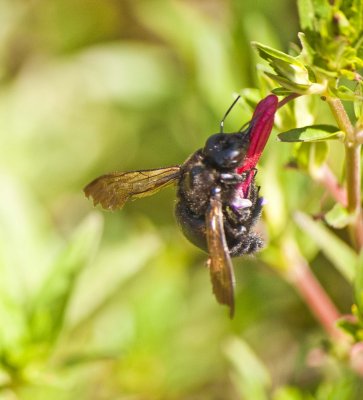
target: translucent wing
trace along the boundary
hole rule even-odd
[[[102,207],[109,210],[113,210],[122,208],[126,201],[135,199],[151,195],[162,188],[171,184],[179,178],[180,166],[173,166],[171,167],[146,170],[123,172],[117,172],[104,175],[97,178],[87,185],[84,189],[86,196],[93,198],[94,205],[101,204]]]
[[[208,262],[209,266],[211,279],[214,293],[219,303],[229,306],[230,312],[230,316],[232,319],[234,312],[234,272],[224,232],[222,206],[220,200],[213,196],[210,201],[210,206],[206,216],[206,228],[207,242],[210,258]]]

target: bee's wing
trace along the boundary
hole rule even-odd
[[[232,319],[234,312],[234,272],[224,232],[222,206],[220,200],[213,196],[210,201],[210,205],[206,215],[206,233],[208,249],[210,257],[208,261],[213,289],[213,291],[219,303],[229,306],[230,311],[230,316]]]
[[[104,209],[113,210],[122,208],[127,201],[151,195],[162,188],[171,184],[179,178],[180,170],[180,166],[173,166],[171,167],[146,170],[122,172],[117,172],[104,175],[97,178],[87,185],[84,189],[85,195],[93,198],[94,205],[100,204]]]

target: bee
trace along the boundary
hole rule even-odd
[[[278,98],[274,95],[269,95],[258,103],[247,128],[243,127],[236,133],[223,133],[224,121],[239,98],[234,101],[225,114],[220,124],[220,132],[209,137],[204,146],[191,155],[183,164],[162,168],[110,173],[96,178],[84,188],[85,195],[92,198],[95,205],[99,204],[106,210],[121,209],[127,201],[149,196],[163,188],[175,183],[177,187],[177,199],[175,214],[178,224],[186,238],[192,243],[209,254],[208,265],[214,294],[218,302],[229,307],[230,318],[234,316],[234,293],[235,279],[231,258],[254,253],[263,247],[263,240],[253,229],[261,214],[264,199],[259,194],[260,188],[255,184],[256,166],[272,130],[275,114],[278,107]]]

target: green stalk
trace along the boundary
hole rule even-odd
[[[359,251],[363,246],[363,218],[361,206],[361,161],[360,157],[361,149],[361,144],[357,141],[356,134],[353,125],[352,125],[341,101],[337,98],[326,97],[326,99],[339,127],[346,135],[345,145],[346,161],[346,179],[347,201],[347,210],[352,216],[349,228],[352,240],[357,251]]]

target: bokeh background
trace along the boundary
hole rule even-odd
[[[181,163],[219,128],[219,121],[239,90],[257,86],[256,67],[257,57],[250,45],[251,39],[286,50],[298,32],[297,6],[291,0],[61,0],[0,0],[0,378],[0,399],[123,399],[131,400],[272,399],[276,400],[327,399],[333,385],[340,390],[340,399],[352,399],[352,375],[340,373],[332,361],[330,369],[319,369],[315,350],[326,336],[294,289],[264,260],[274,258],[273,247],[268,246],[260,256],[234,260],[237,280],[235,318],[230,320],[226,309],[215,302],[205,265],[206,255],[188,243],[178,230],[174,220],[175,189],[168,188],[154,196],[128,204],[121,212],[110,213],[94,209],[81,190],[93,178],[108,171],[153,168]],[[284,169],[292,147],[276,142],[274,134],[262,161],[258,178],[270,211],[270,225],[260,224],[259,229],[276,237],[288,221],[291,209],[318,210],[321,194],[304,175]],[[351,298],[345,283],[315,252],[316,272],[342,310],[348,311]],[[237,129],[250,118],[251,108],[241,107],[234,110],[226,123],[227,130]]]

